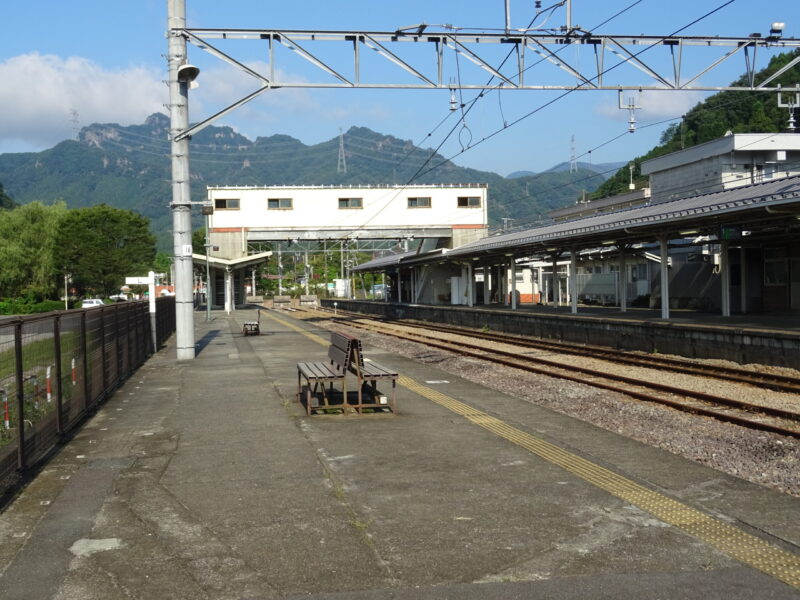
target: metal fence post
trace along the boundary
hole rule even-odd
[[[26,467],[26,460],[24,448],[25,444],[25,433],[24,429],[25,423],[24,396],[24,376],[23,363],[22,340],[22,320],[15,324],[14,334],[15,348],[15,361],[17,396],[18,405],[17,412],[17,423],[18,433],[17,437],[18,447],[18,467],[22,472]]]
[[[61,315],[56,315],[53,325],[54,341],[55,367],[55,372],[57,384],[56,405],[57,414],[56,415],[57,431],[59,435],[63,435],[65,430],[63,420],[62,365],[62,356],[60,332],[60,325]]]
[[[101,396],[105,396],[109,388],[108,374],[107,371],[107,357],[105,333],[106,308],[100,308],[100,333],[101,355],[102,374],[103,388],[102,392],[98,397],[98,401]]]
[[[83,412],[85,412],[91,400],[91,380],[89,372],[88,355],[88,341],[86,317],[86,311],[83,311],[81,317],[81,340],[80,344],[82,349],[83,365],[84,393]]]
[[[115,324],[115,335],[116,361],[117,365],[116,374],[116,381],[113,383],[116,388],[123,379],[122,371],[123,359],[121,339],[120,314],[121,310],[119,305],[116,305],[114,310]]]

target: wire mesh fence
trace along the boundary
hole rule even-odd
[[[3,418],[0,428],[0,492],[12,483],[14,478],[39,460],[54,447],[62,436],[79,425],[85,417],[144,362],[153,351],[153,344],[162,345],[175,330],[174,297],[156,299],[155,334],[152,327],[148,303],[143,301],[120,303],[84,310],[61,311],[39,315],[0,319],[0,408]]]

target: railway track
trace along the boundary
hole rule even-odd
[[[780,392],[800,394],[800,378],[755,372],[739,368],[705,364],[663,356],[647,355],[617,350],[611,348],[545,340],[540,340],[522,336],[493,332],[486,332],[460,327],[435,324],[424,324],[408,321],[396,322],[370,318],[374,321],[401,324],[405,327],[434,331],[456,335],[464,335],[478,339],[565,354],[595,358],[616,363],[700,376],[756,386]],[[337,312],[349,318],[362,319],[368,318],[362,314]],[[332,313],[327,309],[317,309],[327,313]]]
[[[342,314],[332,320],[341,324],[426,345],[430,347],[530,372],[572,381],[620,393],[640,400],[657,403],[687,412],[711,417],[750,428],[800,438],[800,413],[675,386],[573,365],[566,366],[553,359],[520,354],[518,350],[489,349],[479,343],[462,340],[450,341],[426,334],[425,330],[512,345],[517,347],[543,349],[650,368],[668,369],[694,375],[714,376],[714,371],[707,371],[704,366],[665,357],[652,363],[648,360],[636,361],[639,356],[610,350],[598,357],[598,348],[590,348],[590,352],[581,353],[582,346],[545,342],[541,345],[536,341],[524,338],[435,325],[430,326],[412,323],[384,322],[353,313]],[[784,392],[797,393],[800,388],[800,381],[787,377],[763,375],[728,367],[720,378],[742,384],[766,387]],[[330,312],[324,312],[330,318]]]

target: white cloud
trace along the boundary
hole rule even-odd
[[[302,123],[321,122],[344,123],[352,121],[374,120],[387,121],[392,118],[392,111],[384,105],[364,105],[353,101],[352,90],[343,91],[294,88],[285,87],[268,90],[249,102],[239,107],[223,120],[251,138],[268,133],[264,129],[274,129],[277,124],[283,133],[288,123],[296,124],[302,128]],[[227,65],[204,68],[197,79],[199,87],[192,91],[190,102],[191,121],[201,119],[238,101],[258,89],[262,85],[259,80],[237,68]],[[245,63],[248,67],[261,74],[269,74],[268,63],[254,61]],[[289,75],[278,69],[275,81],[303,81],[295,74]]]
[[[134,66],[123,69],[108,70],[85,58],[79,57],[62,58],[57,56],[32,53],[12,57],[0,63],[0,107],[0,148],[16,151],[48,148],[62,140],[74,137],[74,116],[80,126],[101,122],[114,122],[122,124],[141,123],[150,114],[165,110],[163,106],[168,97],[168,88],[162,83],[163,75],[150,68]]]
[[[39,151],[76,136],[75,128],[97,123],[139,124],[154,112],[166,113],[169,91],[163,81],[167,75],[155,68],[136,66],[108,69],[84,57],[64,57],[31,53],[13,57],[0,62],[0,108],[0,153]],[[215,125],[227,124],[251,138],[276,132],[284,133],[290,125],[299,129],[298,134],[315,124],[328,123],[344,126],[348,123],[365,124],[388,122],[393,118],[393,111],[383,103],[360,103],[338,91],[283,88],[267,91],[252,101],[236,109]],[[190,92],[190,120],[197,123],[260,88],[260,81],[229,65],[203,67],[197,80],[199,87]],[[268,72],[267,64],[254,62],[247,65],[263,74]],[[279,72],[276,79],[298,81],[297,75],[287,76]]]
[[[631,99],[640,109],[635,110],[636,122],[657,120],[671,118],[679,118],[704,98],[706,94],[695,91],[676,91],[666,90],[662,91],[647,90],[640,92],[624,91],[622,97],[622,107],[627,107]],[[629,111],[624,108],[620,110],[618,94],[613,97],[614,103],[607,102],[596,107],[597,113],[611,119],[621,121],[627,121],[629,117]]]

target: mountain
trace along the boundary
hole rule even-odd
[[[250,140],[228,127],[210,126],[193,136],[190,147],[192,201],[206,200],[206,186],[333,185],[402,184],[412,180],[417,183],[488,183],[490,224],[497,225],[509,218],[519,225],[540,219],[547,211],[572,203],[584,190],[593,191],[604,179],[590,170],[582,169],[576,173],[552,172],[507,179],[495,173],[460,167],[430,150],[417,147],[411,142],[355,126],[344,133],[346,171],[339,168],[339,137],[312,146],[286,135],[274,135]],[[139,125],[95,124],[82,128],[77,139],[62,142],[40,153],[0,154],[0,180],[6,192],[16,203],[64,201],[71,208],[105,203],[118,208],[133,210],[149,218],[162,250],[171,249],[171,172],[168,116],[156,113]],[[196,227],[201,226],[200,216],[196,215]]]
[[[626,162],[614,162],[595,164],[578,161],[575,166],[579,169],[583,169],[594,172],[602,176],[604,179],[609,177],[615,172],[623,166],[629,164]],[[569,162],[563,162],[545,171],[545,173],[562,172],[570,170],[571,166]],[[530,171],[515,171],[506,176],[507,179],[511,179],[530,176],[536,176],[537,173]]]

